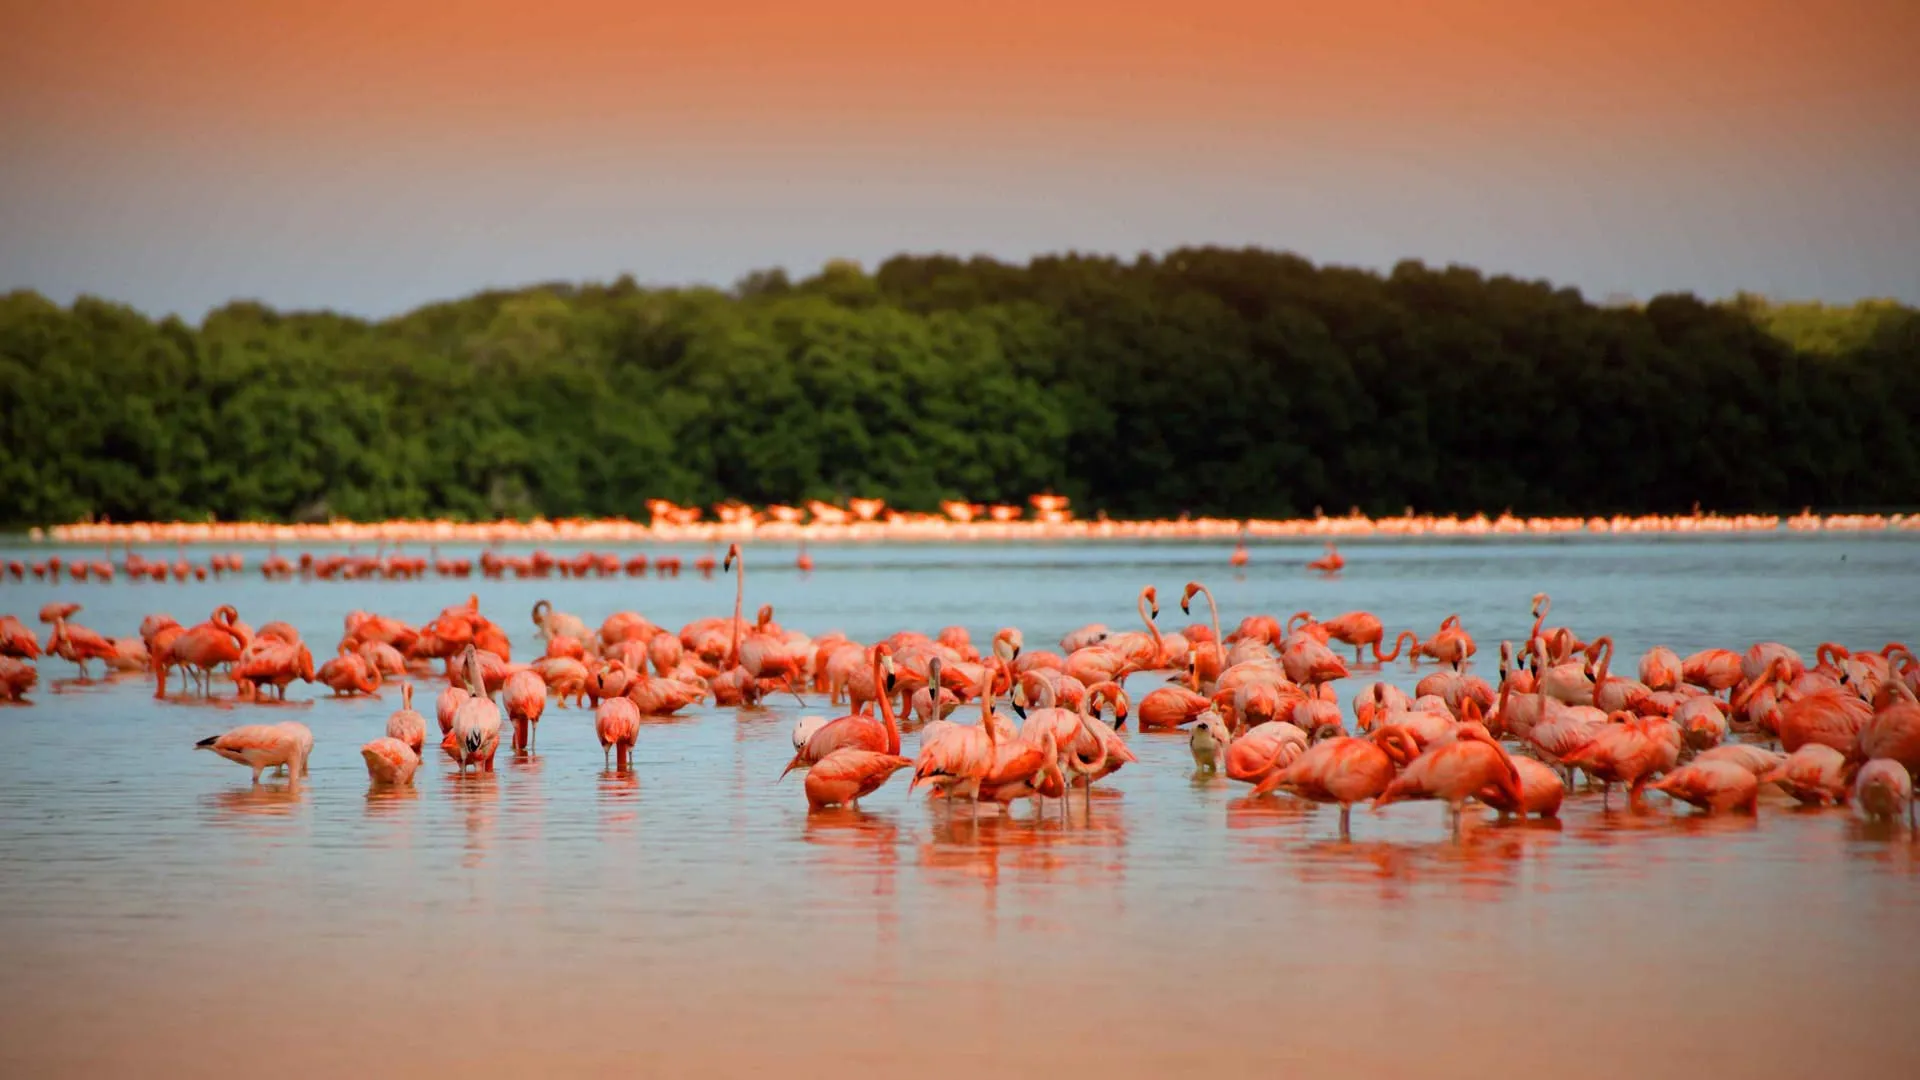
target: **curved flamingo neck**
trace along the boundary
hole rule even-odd
[[[990,745],[997,745],[997,738],[992,721],[994,701],[995,665],[1001,663],[998,656],[993,656],[984,667],[983,681],[980,691],[981,707],[981,726],[985,729]]]
[[[898,755],[900,751],[900,733],[891,701],[891,694],[885,683],[883,656],[890,655],[890,650],[883,644],[875,647],[872,654],[871,663],[872,674],[883,725],[886,733],[889,754]],[[935,716],[938,712],[938,684],[930,685],[930,692],[933,696]]]
[[[1162,655],[1164,651],[1161,635],[1154,621],[1149,615],[1148,602],[1148,589],[1143,589],[1137,600],[1137,611],[1145,624],[1155,648],[1156,656]]]
[[[1592,647],[1600,656],[1594,681],[1594,693],[1598,693],[1608,680],[1614,644],[1610,636],[1602,636],[1594,641]]]
[[[1417,636],[1410,630],[1403,630],[1396,638],[1392,652],[1381,653],[1378,641],[1374,642],[1373,648],[1375,660],[1379,662],[1388,662],[1398,659],[1406,645],[1410,642],[1416,649],[1420,646]]]
[[[1211,626],[1213,631],[1213,636],[1216,646],[1224,648],[1216,602],[1209,588],[1202,586],[1199,591],[1206,597],[1209,606]]]
[[[739,664],[739,648],[744,592],[744,556],[739,556],[735,562],[736,584],[736,597],[733,612],[730,643],[727,666],[731,668]]]

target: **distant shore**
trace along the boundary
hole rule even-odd
[[[29,531],[32,542],[77,545],[318,543],[677,543],[751,540],[818,543],[890,541],[956,543],[993,541],[1140,540],[1324,539],[1574,535],[1920,531],[1920,514],[1666,515],[1596,517],[1426,516],[1372,518],[1356,515],[1283,520],[1179,519],[1131,521],[1053,517],[1045,520],[961,521],[936,515],[888,513],[869,520],[801,522],[734,513],[728,520],[644,523],[621,519],[580,519],[480,522],[426,521],[338,522],[313,524],[231,523],[79,523]]]

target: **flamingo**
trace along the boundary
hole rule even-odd
[[[1364,661],[1363,647],[1371,646],[1374,663],[1386,663],[1397,659],[1401,652],[1402,643],[1414,639],[1412,634],[1404,632],[1398,637],[1392,652],[1383,652],[1381,646],[1384,636],[1384,626],[1377,616],[1365,611],[1350,611],[1319,624],[1331,640],[1338,640],[1353,647],[1356,666]]]
[[[1158,606],[1156,588],[1150,584],[1142,588],[1137,598],[1137,612],[1146,628],[1145,633],[1134,631],[1109,635],[1100,646],[1126,658],[1129,669],[1145,671],[1166,669],[1173,666],[1168,647],[1157,627]]]
[[[1394,764],[1380,744],[1395,738],[1377,731],[1368,737],[1337,737],[1324,740],[1309,747],[1275,777],[1270,778],[1273,787],[1282,788],[1310,801],[1337,803],[1341,808],[1339,829],[1343,838],[1350,836],[1350,811],[1353,803],[1374,798],[1384,792],[1394,777]]]
[[[1520,795],[1517,803],[1512,800],[1510,788],[1504,784],[1491,784],[1478,792],[1475,797],[1484,804],[1502,814],[1514,813],[1523,818],[1530,814],[1542,819],[1556,817],[1565,795],[1565,788],[1561,776],[1549,766],[1530,757],[1509,755],[1509,760],[1516,770]]]
[[[549,600],[541,599],[533,605],[531,616],[538,637],[549,642],[556,637],[567,637],[582,641],[590,637],[590,632],[583,620],[573,615],[556,611]]]
[[[1663,691],[1674,690],[1682,684],[1684,678],[1682,661],[1674,650],[1664,646],[1655,646],[1642,657],[1639,666],[1640,681],[1653,691]]]
[[[502,723],[500,712],[489,696],[484,684],[478,650],[470,643],[462,655],[468,697],[459,703],[453,714],[444,746],[449,749],[463,776],[471,765],[478,765],[484,772],[492,772]]]
[[[1524,802],[1520,771],[1497,741],[1478,723],[1462,724],[1450,740],[1430,748],[1418,756],[1374,798],[1372,805],[1375,811],[1402,799],[1438,798],[1447,804],[1447,820],[1456,839],[1461,832],[1461,813],[1464,803],[1488,787],[1498,790],[1506,803],[1517,806]]]
[[[32,690],[38,679],[37,669],[31,664],[15,657],[0,655],[0,699],[17,702],[24,702],[26,694]]]
[[[359,694],[374,694],[382,682],[380,671],[346,643],[342,641],[338,654],[320,667],[316,680],[332,688],[335,696]]]
[[[1570,767],[1579,768],[1601,782],[1605,808],[1612,783],[1628,783],[1630,805],[1638,807],[1640,793],[1655,774],[1672,769],[1677,762],[1680,745],[1680,733],[1664,718],[1647,719],[1622,710],[1609,714],[1608,722],[1597,727],[1586,745],[1562,756],[1561,761]]]
[[[88,679],[87,662],[91,659],[99,659],[110,662],[116,657],[117,651],[113,642],[89,628],[67,622],[68,612],[62,611],[52,620],[53,630],[45,645],[45,652],[76,664],[81,680]],[[80,605],[61,605],[61,609],[70,608],[77,611]]]
[[[1898,761],[1912,774],[1920,774],[1920,700],[1904,683],[1888,680],[1877,694],[1875,712],[1858,737],[1855,756],[1861,759],[1883,758]]]
[[[1185,587],[1180,603],[1182,613],[1191,615],[1190,600],[1196,594],[1205,596],[1209,610],[1211,633],[1211,639],[1193,644],[1191,651],[1194,672],[1201,683],[1212,684],[1217,680],[1225,665],[1225,656],[1216,602],[1210,590],[1199,582],[1189,581]]]
[[[236,663],[250,643],[250,638],[237,624],[237,611],[230,605],[222,605],[215,609],[209,620],[181,633],[164,654],[151,657],[161,682],[155,697],[164,695],[164,675],[168,664],[178,664],[192,676],[197,671],[205,695],[210,697],[212,669],[222,664]]]
[[[990,667],[980,684],[979,695],[982,705],[981,721],[977,727],[947,723],[932,737],[923,730],[921,749],[915,760],[910,792],[923,780],[944,788],[948,800],[957,791],[964,792],[973,804],[973,813],[977,818],[980,787],[994,765],[999,743],[993,712],[993,680]]]
[[[42,650],[36,637],[16,616],[4,615],[0,617],[0,655],[25,660],[31,660],[40,657]]]
[[[277,766],[286,767],[290,781],[296,782],[307,773],[307,760],[312,744],[312,732],[300,723],[288,721],[283,723],[247,725],[235,728],[222,735],[209,737],[198,742],[195,748],[211,750],[223,758],[251,767],[253,784],[257,785],[264,769]]]
[[[415,773],[421,762],[420,755],[407,741],[391,736],[382,736],[362,745],[361,750],[371,781],[378,785],[404,786],[412,784]]]
[[[1141,730],[1174,728],[1186,724],[1211,709],[1211,699],[1183,686],[1172,685],[1158,688],[1150,692],[1140,702],[1136,712]]]
[[[595,722],[597,735],[603,748],[603,758],[608,754],[614,755],[613,767],[622,773],[629,769],[631,752],[639,734],[640,712],[629,698],[615,696],[603,700],[596,709]]]
[[[1533,595],[1530,611],[1534,619],[1522,651],[1523,657],[1532,657],[1537,646],[1545,645],[1554,661],[1564,660],[1576,651],[1584,651],[1586,646],[1575,638],[1570,630],[1563,628],[1547,628],[1543,624],[1551,609],[1551,600],[1549,595],[1543,592]]]
[[[1906,808],[1910,831],[1915,826],[1915,806],[1912,779],[1906,767],[1892,759],[1878,758],[1869,761],[1861,767],[1855,779],[1854,801],[1864,815],[1870,819],[1893,819],[1903,804]]]
[[[1727,714],[1730,709],[1729,703],[1723,699],[1704,695],[1687,700],[1675,708],[1669,719],[1681,729],[1686,746],[1696,750],[1707,750],[1718,746],[1727,737],[1729,730]]]
[[[1694,653],[1683,659],[1682,664],[1683,679],[1687,683],[1714,692],[1730,689],[1742,680],[1741,655],[1729,649],[1713,648]]]
[[[781,776],[797,768],[809,767],[841,748],[861,749],[884,755],[898,755],[900,751],[900,734],[892,705],[890,682],[894,674],[893,651],[886,643],[879,643],[870,650],[871,675],[875,685],[885,687],[877,696],[881,719],[858,713],[843,716],[821,726],[797,750]]]
[[[1846,755],[1822,743],[1808,743],[1790,754],[1780,754],[1763,751],[1773,759],[1767,769],[1759,775],[1760,782],[1778,784],[1792,797],[1803,804],[1818,806],[1829,801],[1838,804],[1846,802],[1850,794]],[[1716,752],[1732,750],[1734,746],[1720,747]],[[1696,758],[1696,763],[1709,755],[1703,754]]]
[[[913,767],[913,761],[903,756],[843,746],[831,752],[811,767],[804,782],[804,788],[811,811],[837,805],[855,808],[859,799],[876,791],[899,769]]]
[[[544,710],[547,697],[547,684],[535,670],[524,669],[512,673],[503,685],[502,700],[513,729],[511,748],[515,751],[532,752],[537,725]]]
[[[412,707],[412,684],[402,684],[402,708],[394,712],[388,719],[385,730],[386,736],[406,744],[412,751],[417,759],[423,750],[426,733],[425,718]]]
[[[1328,540],[1324,546],[1325,554],[1320,558],[1312,561],[1307,564],[1308,569],[1330,575],[1337,573],[1344,568],[1345,560],[1340,554],[1334,542]]]
[[[1647,787],[1711,813],[1737,808],[1748,814],[1756,813],[1759,782],[1753,772],[1734,762],[1722,760],[1696,760],[1669,773]]]
[[[1782,748],[1791,753],[1810,743],[1821,743],[1850,756],[1856,752],[1862,733],[1875,716],[1871,705],[1854,695],[1835,688],[1820,690],[1793,698],[1779,710],[1776,722]]]
[[[1283,721],[1269,721],[1248,728],[1235,737],[1226,748],[1225,759],[1227,776],[1231,779],[1256,785],[1252,795],[1264,795],[1276,789],[1282,781],[1285,769],[1309,748],[1308,734],[1296,725]]]
[[[1233,739],[1230,729],[1217,712],[1211,710],[1201,715],[1191,730],[1189,746],[1197,771],[1212,774],[1218,771],[1230,751]]]
[[[1427,641],[1416,646],[1416,655],[1422,655],[1441,663],[1448,663],[1458,671],[1476,651],[1476,646],[1472,638],[1460,625],[1460,617],[1456,614],[1448,616],[1441,624],[1435,635]]]

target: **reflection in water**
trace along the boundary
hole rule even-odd
[[[283,817],[292,815],[301,802],[303,789],[299,784],[282,781],[277,783],[264,778],[260,784],[247,787],[224,790],[206,797],[205,801],[217,810],[215,820],[261,817]]]
[[[462,865],[470,868],[478,865],[484,857],[497,818],[500,795],[500,774],[496,772],[473,771],[462,775],[457,772],[446,774],[449,797],[455,809],[461,813],[465,832],[465,858]]]

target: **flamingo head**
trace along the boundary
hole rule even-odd
[[[1198,593],[1202,586],[1197,582],[1188,582],[1185,587],[1180,602],[1180,606],[1183,614],[1191,615],[1190,604],[1191,598]]]
[[[1023,635],[1018,629],[1009,627],[998,630],[991,642],[991,653],[1003,662],[1010,663],[1017,658],[1023,646]]]
[[[737,543],[730,543],[722,564],[723,572],[731,572],[735,561],[741,558],[739,547]]]

